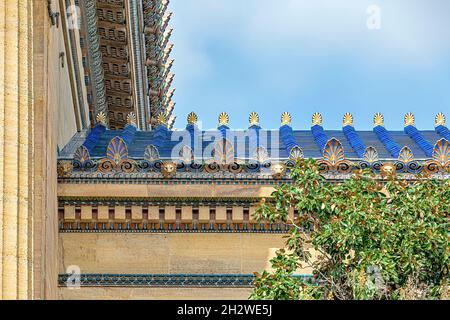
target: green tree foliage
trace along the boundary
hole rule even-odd
[[[393,175],[384,180],[368,171],[358,171],[350,179],[337,183],[326,181],[320,172],[314,160],[300,160],[291,171],[292,184],[283,184],[276,188],[270,199],[263,200],[256,214],[258,219],[274,223],[281,222],[289,224],[292,229],[286,237],[286,247],[279,250],[271,261],[273,271],[257,274],[250,299],[430,299],[448,298],[449,240],[450,181],[433,179],[422,176],[413,181],[397,178]],[[306,267],[312,268],[315,281],[308,281],[292,275],[298,270]],[[300,213],[294,221],[288,214],[290,208],[294,208]],[[313,260],[311,252],[318,254]]]

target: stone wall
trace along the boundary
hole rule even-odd
[[[29,298],[40,299],[57,299],[57,244],[58,238],[57,203],[56,186],[57,188],[56,162],[58,143],[63,143],[75,133],[76,129],[72,123],[74,112],[70,87],[67,76],[67,61],[62,57],[61,52],[66,57],[61,25],[52,25],[48,14],[47,1],[43,0],[31,1],[33,10],[33,25],[31,30],[33,39],[33,52],[31,56],[33,61],[33,93],[34,103],[33,110],[34,126],[33,130],[34,142],[34,155],[33,164],[34,178],[33,185],[30,189],[33,201],[31,210],[33,223],[33,253],[31,260],[34,280],[32,286],[33,290]],[[55,13],[60,11],[58,1],[52,1],[52,9]],[[67,124],[61,124],[67,120]]]
[[[114,288],[110,287],[94,288],[84,288],[76,289],[59,288],[59,295],[60,299],[73,300],[125,300],[131,299],[136,300],[246,300],[250,296],[251,288]]]
[[[82,274],[109,274],[113,275],[136,274],[170,274],[174,275],[185,274],[237,274],[248,275],[265,270],[271,270],[269,261],[274,255],[276,250],[284,245],[283,234],[227,233],[162,233],[158,234],[106,233],[97,234],[93,233],[61,233],[59,241],[59,273],[65,273],[68,267],[74,265],[79,267]],[[189,288],[183,287],[84,287],[78,289],[70,289],[63,286],[59,288],[60,299],[248,299],[251,288],[234,287],[218,288],[194,287]],[[309,274],[312,270],[306,269],[298,270],[298,274]]]
[[[240,233],[220,234],[216,233],[206,234],[193,234],[177,233],[155,234],[81,234],[62,233],[59,239],[59,272],[64,274],[68,266],[73,265],[79,266],[82,274],[248,274],[270,268],[268,262],[276,249],[282,246],[283,242],[282,235]],[[159,288],[103,287],[99,288],[85,287],[78,289],[69,289],[62,286],[59,290],[60,299],[248,299],[251,288]]]
[[[0,100],[4,102],[0,104],[0,204],[0,299],[50,299],[57,298],[57,242],[58,238],[56,162],[58,141],[64,143],[75,133],[76,129],[73,124],[74,111],[67,73],[62,66],[61,52],[65,52],[61,29],[51,25],[46,0],[24,0],[18,1],[0,0]],[[58,3],[54,0],[52,10],[59,11]]]
[[[273,255],[273,248],[283,247],[282,234],[223,233],[168,233],[156,234],[104,233],[100,234],[90,233],[61,233],[59,242],[59,272],[63,274],[69,265],[76,265],[80,267],[81,273],[126,274],[252,274],[256,271],[260,271],[268,267],[268,259]]]

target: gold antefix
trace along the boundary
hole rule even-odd
[[[196,125],[198,121],[198,117],[195,112],[192,112],[188,114],[187,120],[188,124],[192,125]]]
[[[343,126],[353,126],[353,116],[352,114],[347,112],[347,114],[346,112],[343,118]]]
[[[317,112],[313,114],[312,119],[312,123],[313,127],[315,125],[321,126],[322,125],[322,121],[323,119],[321,114]]]
[[[380,113],[376,113],[374,116],[374,126],[384,126],[384,116]]]
[[[229,116],[226,112],[222,112],[219,116],[219,126],[228,126],[229,124]]]
[[[442,112],[440,113],[438,113],[435,118],[435,124],[436,128],[438,126],[445,126],[446,121],[445,116]]]
[[[405,127],[408,126],[414,126],[415,124],[415,118],[413,114],[411,113],[407,113],[404,118],[404,121]]]
[[[286,112],[283,112],[281,116],[281,123],[282,125],[286,125],[290,126],[292,121],[292,117],[291,117],[290,113]]]
[[[250,126],[259,126],[260,122],[260,120],[259,115],[255,112],[251,112],[249,116],[249,122]]]

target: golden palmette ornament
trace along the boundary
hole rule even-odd
[[[106,126],[106,116],[104,112],[99,112],[96,117],[96,122],[102,124],[102,125]]]
[[[404,118],[404,121],[405,127],[408,126],[414,126],[415,124],[415,118],[413,114],[411,113],[407,113]]]
[[[291,114],[287,112],[283,112],[281,116],[281,123],[282,125],[286,125],[290,126],[292,121],[292,119]]]
[[[343,120],[343,124],[344,128],[346,126],[353,126],[353,116],[352,114],[347,112],[347,113],[344,114]]]
[[[312,123],[313,127],[315,125],[321,126],[323,122],[323,119],[321,114],[317,112],[312,115]]]
[[[130,125],[136,126],[137,120],[136,115],[132,112],[127,115],[127,124]]]
[[[375,147],[371,146],[370,146],[366,148],[363,155],[363,160],[370,163],[371,164],[379,160],[379,156],[378,152]]]
[[[413,161],[414,160],[414,156],[410,148],[406,146],[401,149],[401,150],[398,157],[398,160],[404,163],[408,163]]]
[[[374,116],[374,126],[384,126],[384,116],[380,113],[376,113]]]
[[[219,126],[228,126],[229,124],[229,116],[226,112],[222,112],[219,116],[218,120],[219,122]]]
[[[436,128],[438,126],[445,126],[446,122],[446,120],[445,115],[441,112],[437,114],[435,118],[435,124]]]
[[[187,123],[190,125],[196,125],[198,121],[198,117],[196,113],[194,112],[192,112],[188,114],[187,119]]]
[[[255,112],[251,112],[249,116],[249,125],[252,126],[259,126],[260,124],[260,120],[259,115]]]
[[[157,117],[157,124],[160,125],[167,125],[167,122],[168,120],[165,114],[161,112]]]

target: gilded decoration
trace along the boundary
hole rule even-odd
[[[219,116],[218,120],[219,124],[219,126],[228,126],[229,124],[229,116],[226,112],[222,112]]]
[[[98,170],[105,173],[112,171],[121,171],[127,173],[133,172],[135,165],[135,161],[128,158],[128,149],[126,144],[123,139],[119,137],[114,137],[110,142],[108,146],[106,154],[106,158],[100,159],[98,166]]]
[[[271,174],[273,178],[277,180],[279,179],[283,179],[286,174],[287,168],[285,164],[283,163],[277,163],[271,166]]]
[[[167,116],[163,113],[162,112],[158,114],[157,119],[157,124],[160,125],[167,126],[168,122]]]
[[[394,164],[390,163],[386,163],[382,165],[380,172],[382,178],[387,179],[391,179],[395,177],[396,177],[396,167]]]
[[[318,163],[322,171],[341,172],[341,173],[348,172],[352,171],[352,163],[345,159],[344,149],[340,141],[335,138],[331,138],[327,143],[323,151],[323,157]]]
[[[78,162],[82,165],[83,165],[88,161],[90,160],[90,156],[89,152],[86,147],[82,146],[79,146],[74,154],[73,159],[73,160]]]
[[[125,160],[128,158],[128,150],[126,144],[123,140],[123,139],[119,137],[114,137],[116,138],[113,138],[108,146],[107,153],[107,158],[115,163],[116,165]]]
[[[136,115],[132,112],[127,115],[127,124],[129,125],[136,126],[137,122],[137,120]]]
[[[446,122],[446,119],[444,114],[442,113],[438,113],[435,118],[435,124],[436,128],[438,126],[445,126]]]
[[[259,115],[255,112],[251,112],[249,116],[249,123],[250,127],[255,126],[259,126],[260,124],[260,119]]]
[[[269,154],[266,148],[264,147],[258,147],[255,151],[253,157],[253,159],[260,163],[263,163],[269,160],[270,159]]]
[[[99,112],[96,117],[96,122],[105,126],[107,126],[107,119],[105,114],[102,110],[102,112]]]
[[[196,113],[194,112],[192,112],[188,114],[187,119],[187,123],[190,125],[196,125],[198,121],[198,117]]]
[[[176,175],[177,171],[177,165],[175,162],[169,161],[164,161],[161,166],[161,172],[164,178],[167,179],[173,178]]]
[[[183,163],[192,163],[194,160],[194,153],[190,146],[184,145],[186,146],[183,146],[179,153],[180,159]]]
[[[414,126],[415,124],[415,118],[413,114],[411,113],[407,113],[404,118],[404,123],[405,127],[408,126]]]
[[[70,176],[73,170],[73,163],[70,161],[59,161],[57,167],[57,172],[59,177],[63,177]]]
[[[144,155],[144,159],[149,162],[152,163],[157,161],[160,159],[160,155],[158,150],[154,145],[150,145],[146,147]]]
[[[289,159],[294,161],[305,158],[304,157],[303,150],[299,146],[295,146],[290,150]]]
[[[321,114],[317,112],[312,115],[312,123],[313,127],[315,125],[321,126],[323,122],[323,119]]]
[[[428,159],[416,159],[413,153],[415,140],[411,140],[411,144],[400,149],[395,160],[385,152],[382,159],[376,148],[372,146],[366,147],[358,158],[346,159],[344,147],[338,139],[334,138],[326,140],[324,148],[320,151],[321,157],[316,157],[319,153],[316,145],[308,145],[309,133],[282,128],[277,132],[273,131],[270,135],[272,144],[279,138],[283,152],[289,153],[285,159],[280,159],[276,149],[270,144],[270,148],[265,145],[252,150],[245,147],[245,154],[237,156],[234,143],[221,137],[210,144],[200,144],[198,152],[199,158],[194,161],[194,151],[189,144],[177,146],[177,151],[164,149],[167,155],[174,154],[175,158],[162,157],[156,145],[147,145],[143,151],[136,150],[142,146],[131,137],[127,144],[118,132],[116,137],[110,140],[104,154],[98,151],[100,144],[105,143],[100,139],[105,131],[105,127],[89,131],[84,144],[75,148],[74,152],[61,157],[59,161],[70,161],[73,167],[70,171],[66,163],[61,163],[58,169],[59,176],[65,180],[92,176],[101,179],[105,177],[119,176],[126,178],[125,174],[132,174],[137,178],[148,178],[175,177],[175,173],[181,173],[177,178],[188,179],[193,177],[212,181],[219,178],[235,178],[241,181],[261,178],[266,179],[280,177],[276,170],[283,166],[273,167],[277,164],[284,164],[287,175],[297,159],[309,158],[312,152],[323,173],[341,179],[356,169],[368,169],[378,174],[387,175],[392,168],[396,173],[412,179],[414,174],[425,172],[441,178],[446,177],[450,166],[449,143],[445,138],[446,128],[436,128],[436,133],[444,137],[435,143]],[[157,140],[159,146],[163,146],[166,139],[170,138],[171,131],[167,129],[167,136],[146,135],[144,131],[140,139]],[[224,112],[219,115],[219,124],[224,126],[229,124],[229,115]],[[249,116],[250,125],[259,125],[259,115],[253,111]],[[290,126],[292,118],[287,111],[281,115],[282,124]],[[353,116],[347,112],[343,118],[344,127],[353,125]],[[384,125],[384,116],[378,112],[374,117],[375,126]],[[188,124],[195,124],[198,120],[197,115],[192,111],[187,117]],[[312,118],[313,124],[322,125],[322,115],[316,112]],[[405,117],[405,125],[414,125],[414,116],[409,112]],[[436,116],[436,124],[445,125],[445,116],[441,113]],[[133,123],[137,117],[131,112],[127,118],[128,123]],[[129,146],[134,154],[143,153],[141,157],[129,158]],[[162,166],[164,161],[177,163],[175,167]],[[159,113],[160,123],[166,122],[165,113]],[[104,121],[104,114],[98,113],[97,121]],[[373,135],[382,144],[384,136]],[[364,133],[361,137],[367,140],[369,133]],[[355,150],[355,146],[350,143],[347,148]],[[300,145],[305,142],[306,154]],[[204,154],[210,147],[212,151],[209,155]],[[404,131],[395,133],[407,137]],[[327,131],[323,130],[323,136],[327,139]],[[106,128],[106,132],[114,132]]]
[[[281,116],[281,124],[284,125],[291,126],[292,118],[291,114],[288,112],[283,112]]]
[[[347,114],[346,112],[343,118],[343,126],[353,126],[353,116],[352,114],[347,112]]]
[[[378,161],[379,159],[378,151],[372,146],[370,146],[366,148],[363,155],[363,160],[371,164]]]
[[[384,126],[384,116],[380,113],[376,113],[374,116],[374,126]]]
[[[213,158],[215,163],[220,164],[230,164],[235,162],[234,153],[234,148],[233,146],[228,140],[224,139],[220,139],[214,146],[212,153]]]
[[[439,172],[450,172],[450,142],[445,139],[440,139],[435,145],[433,151],[432,159],[426,162],[425,170],[429,173],[433,174]]]
[[[409,147],[406,147],[406,146],[402,148],[399,155],[398,160],[406,164],[411,162],[415,159],[414,158],[413,154]]]
[[[85,147],[79,147],[71,161],[73,167],[70,171],[66,164],[67,159],[61,161],[58,171],[60,178],[65,178],[82,175],[88,176],[97,172],[108,174],[112,172],[119,173],[132,173],[146,175],[150,173],[155,174],[162,174],[166,177],[172,177],[173,172],[190,172],[192,176],[207,177],[203,174],[217,174],[221,172],[228,172],[232,174],[244,173],[252,175],[264,174],[261,169],[269,168],[274,171],[268,151],[263,147],[258,148],[250,159],[237,161],[234,156],[234,149],[231,143],[224,139],[215,144],[211,158],[198,162],[194,162],[193,150],[188,146],[183,146],[179,153],[179,157],[168,162],[176,163],[180,161],[183,165],[171,168],[163,167],[158,149],[152,145],[147,146],[142,160],[128,158],[127,146],[119,136],[111,140],[106,158],[96,159],[91,159]],[[424,171],[431,174],[438,173],[446,173],[450,168],[450,147],[448,141],[444,139],[439,140],[435,145],[432,159],[426,160],[416,160],[409,147],[403,147],[396,162],[381,160],[375,147],[367,147],[361,160],[347,160],[342,145],[337,139],[333,138],[327,142],[323,152],[323,157],[317,160],[322,172],[326,174],[348,174],[356,168],[368,169],[386,176],[392,168],[397,173],[416,174]],[[277,163],[282,163],[288,168],[294,165],[296,160],[304,158],[303,150],[298,146],[291,148],[289,158]]]

